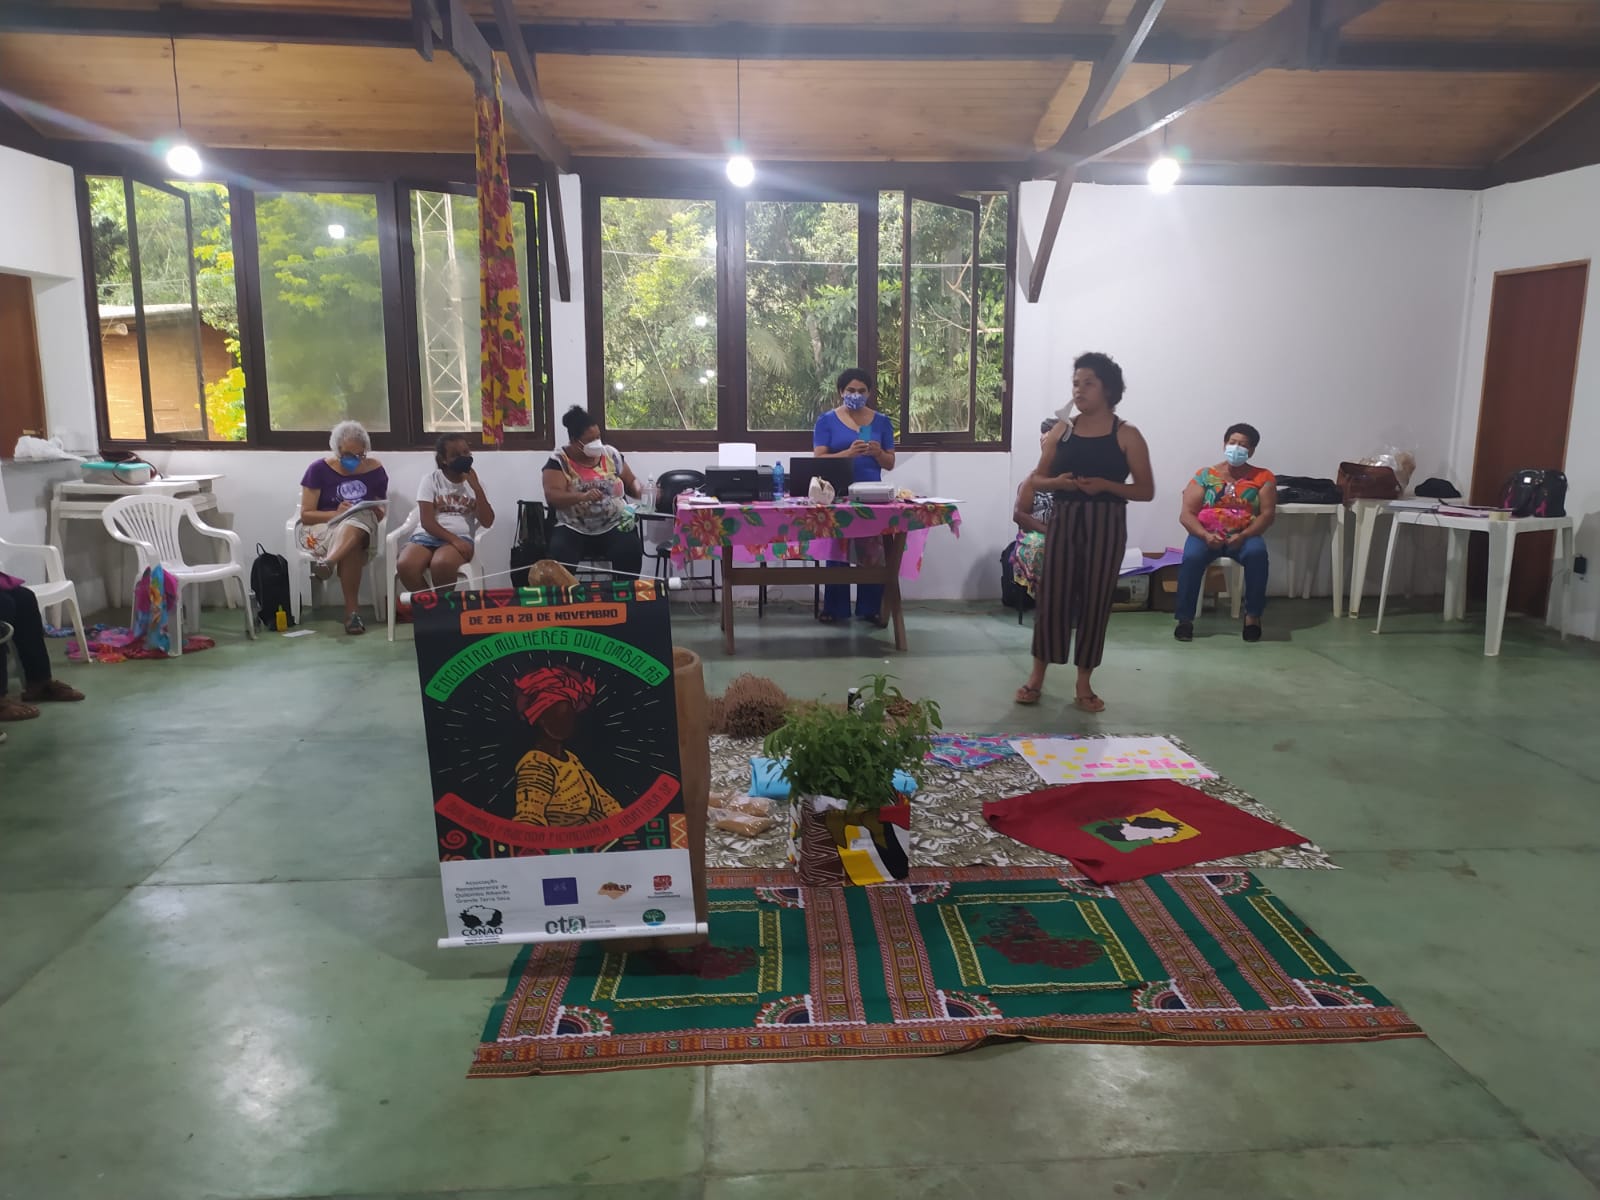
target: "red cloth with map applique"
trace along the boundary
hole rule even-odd
[[[983,804],[984,817],[994,829],[1023,843],[1065,857],[1097,884],[1118,883],[1242,854],[1303,843],[1309,839],[1243,811],[1194,788],[1169,780],[1091,782],[1051,788]]]

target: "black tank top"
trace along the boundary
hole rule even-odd
[[[1119,483],[1126,482],[1130,472],[1126,455],[1118,441],[1118,434],[1122,421],[1114,416],[1112,432],[1100,437],[1086,437],[1075,433],[1064,437],[1057,445],[1052,471],[1054,475],[1070,474],[1080,477],[1102,478]],[[1055,492],[1056,503],[1093,502],[1127,503],[1123,497],[1102,493],[1090,496],[1076,491]]]

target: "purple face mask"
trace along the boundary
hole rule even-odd
[[[866,392],[847,392],[842,393],[842,401],[847,410],[857,411],[866,406],[869,396]]]

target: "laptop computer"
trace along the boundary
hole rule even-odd
[[[854,471],[853,460],[846,458],[820,458],[812,456],[795,456],[790,461],[790,468],[785,477],[785,494],[794,497],[804,497],[808,495],[812,479],[820,477],[832,484],[838,498],[847,497],[849,487],[854,481]]]

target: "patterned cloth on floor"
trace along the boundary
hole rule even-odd
[[[1013,735],[985,736],[965,734],[937,734],[930,739],[932,747],[926,756],[927,761],[958,770],[976,769],[1017,756],[1017,752],[1010,744]]]
[[[117,662],[129,659],[157,659],[169,657],[172,645],[172,614],[179,602],[178,581],[158,565],[142,573],[134,588],[134,624],[130,630],[97,623],[89,632],[88,637],[92,659],[102,662]],[[210,638],[191,636],[184,638],[183,649],[185,653],[212,648],[216,643]],[[70,659],[81,657],[75,643],[67,650]]]

